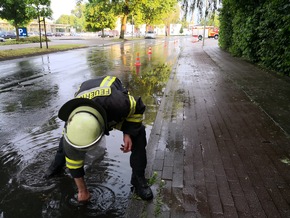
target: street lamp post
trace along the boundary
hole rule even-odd
[[[132,13],[132,38],[133,40],[134,32],[134,25],[133,27],[134,23],[134,18]]]
[[[202,46],[204,46],[205,38],[205,32],[206,24],[207,12],[207,8],[208,0],[206,0],[205,9],[204,25],[203,34],[203,41]]]

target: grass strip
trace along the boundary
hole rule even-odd
[[[74,49],[87,47],[87,46],[80,44],[62,44],[64,45],[59,45],[49,46],[47,49],[45,46],[42,48],[36,48],[38,47],[30,48],[13,49],[7,50],[0,50],[0,60],[4,60],[22,57],[27,56],[32,56],[37,55],[50,53],[54,52],[63,51]]]

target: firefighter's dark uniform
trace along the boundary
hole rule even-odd
[[[130,134],[132,141],[132,147],[130,159],[130,164],[133,174],[137,175],[144,176],[145,170],[147,163],[146,151],[145,148],[147,143],[146,140],[146,134],[144,125],[142,123],[145,106],[140,97],[136,98],[130,95],[127,89],[123,87],[122,83],[118,78],[110,76],[107,76],[89,80],[82,83],[79,89],[75,94],[75,98],[88,98],[96,102],[103,107],[107,115],[107,128],[104,133],[108,135],[110,130],[115,129],[119,129],[125,134]],[[77,178],[84,176],[84,155],[80,151],[68,152],[69,149],[65,147],[63,142],[64,138],[60,140],[59,146],[54,163],[54,168],[58,169],[66,164],[67,167],[70,171],[72,177]]]

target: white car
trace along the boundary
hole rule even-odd
[[[145,39],[149,38],[154,39],[156,38],[156,34],[152,31],[149,31],[145,33]]]
[[[0,37],[0,42],[5,42],[6,40],[4,38]]]

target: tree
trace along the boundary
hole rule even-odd
[[[163,20],[169,13],[174,13],[177,2],[176,0],[149,0],[142,4],[141,8],[141,12],[143,16],[143,21],[144,21],[146,25],[146,29],[148,30],[149,26],[154,25],[162,24],[164,23]]]
[[[56,21],[57,24],[68,24],[75,28],[78,31],[84,31],[86,30],[85,25],[85,15],[86,5],[80,3],[75,6],[75,8],[71,11],[71,15],[61,15]]]
[[[71,15],[61,15],[56,21],[55,23],[58,24],[67,24],[72,25],[74,22],[74,17]]]
[[[176,4],[174,12],[168,12],[164,14],[163,22],[166,28],[165,33],[166,37],[169,33],[167,32],[169,31],[169,27],[171,23],[178,23],[180,19],[180,6],[177,4]]]
[[[133,14],[134,14],[135,11],[137,11],[138,5],[138,0],[117,0],[114,2],[116,11],[121,17],[121,24],[120,39],[124,39],[126,28],[127,19],[130,13]]]
[[[0,16],[2,19],[6,19],[9,23],[15,27],[15,29],[17,36],[17,40],[19,40],[19,33],[18,29],[22,26],[26,26],[32,19],[37,17],[39,15],[47,17],[51,15],[52,14],[52,10],[50,8],[50,0],[1,0],[0,5]]]
[[[77,4],[75,8],[75,9],[72,10],[71,14],[75,17],[73,25],[76,29],[80,31],[84,31],[86,30],[85,26],[86,24],[85,15],[86,5],[84,4]]]
[[[205,11],[205,15],[206,17],[209,11],[215,13],[216,9],[217,11],[218,5],[223,1],[219,0],[181,0],[182,9],[184,12],[184,18],[188,20],[192,19],[192,17],[191,16],[196,9],[199,13],[199,19],[200,19],[205,16],[203,12]],[[206,9],[206,10],[203,9],[207,8]]]
[[[97,0],[86,5],[85,15],[86,23],[86,29],[90,31],[98,31],[102,30],[102,34],[104,37],[104,30],[105,28],[109,28],[111,29],[115,28],[116,22],[116,16],[113,9],[112,5],[107,1]]]

